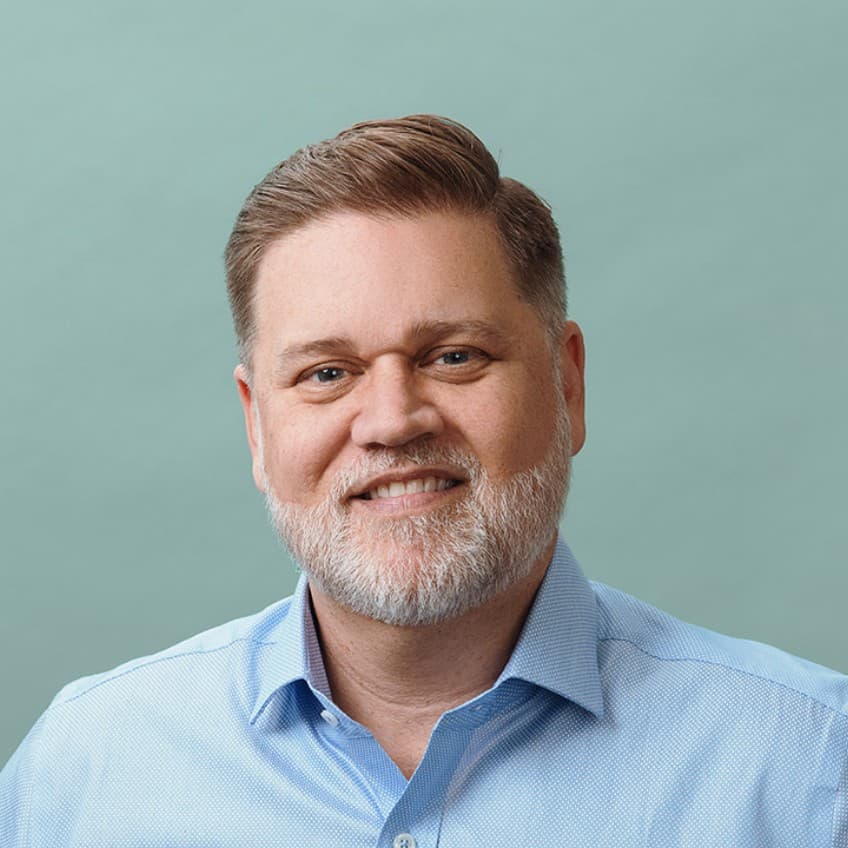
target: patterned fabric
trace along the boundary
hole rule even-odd
[[[762,645],[728,638],[685,624],[613,589],[587,582],[566,545],[561,542],[512,657],[493,688],[441,717],[418,769],[408,782],[366,729],[343,714],[331,701],[303,580],[293,596],[254,616],[225,624],[158,654],[70,684],[57,696],[0,775],[0,844],[5,848],[177,848],[223,846],[375,846],[382,848],[466,848],[473,845],[644,848],[848,848],[848,678]]]

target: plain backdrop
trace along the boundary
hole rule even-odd
[[[231,370],[236,360],[220,259],[233,219],[251,186],[295,148],[333,134],[356,120],[426,111],[450,115],[474,129],[497,155],[504,173],[526,182],[551,203],[564,238],[572,315],[584,328],[588,350],[588,441],[578,460],[563,530],[590,577],[610,583],[703,626],[762,641],[848,672],[846,534],[846,274],[848,6],[843,0],[721,0],[409,2],[101,2],[55,2],[10,5],[0,36],[3,136],[0,175],[2,402],[0,409],[0,761],[5,760],[63,682],[157,650],[209,626],[256,610],[289,593],[298,575],[275,541],[252,483]]]

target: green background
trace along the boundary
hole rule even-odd
[[[220,258],[231,223],[248,189],[290,151],[361,119],[428,111],[454,116],[474,129],[498,155],[504,173],[529,183],[552,203],[564,237],[572,311],[588,338],[588,442],[577,463],[565,531],[587,572],[704,626],[764,641],[848,672],[845,557],[846,273],[848,6],[843,0],[712,0],[708,2],[343,2],[99,2],[14,4],[3,15],[1,180],[3,401],[0,416],[0,681],[0,759],[4,761],[60,685],[264,606],[290,591],[297,576],[273,538],[253,486],[231,372],[234,352]]]

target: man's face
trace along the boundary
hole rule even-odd
[[[521,299],[493,224],[485,218],[444,212],[383,220],[348,211],[312,223],[272,244],[259,266],[254,304],[257,326],[251,387],[240,368],[236,373],[245,412],[257,486],[264,491],[280,535],[316,587],[353,611],[395,624],[431,623],[467,611],[528,574],[549,551],[567,486],[568,460],[583,442],[582,340],[575,324],[567,323],[560,348],[553,352],[537,313]]]

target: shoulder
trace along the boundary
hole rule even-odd
[[[257,667],[275,644],[291,609],[291,599],[287,598],[256,614],[209,629],[157,653],[126,662],[109,671],[80,678],[61,689],[0,774],[0,841],[4,846],[69,844],[68,831],[90,805],[95,809],[117,805],[144,789],[145,780],[167,785],[172,771],[179,772],[180,762],[195,763],[213,740],[238,738],[238,729],[244,727],[259,686]]]
[[[63,687],[48,707],[47,714],[53,713],[78,700],[92,701],[114,695],[120,691],[142,692],[153,682],[164,682],[173,677],[182,682],[179,689],[185,689],[187,680],[198,677],[207,677],[211,680],[217,675],[226,673],[226,666],[239,661],[258,649],[275,644],[277,627],[288,615],[292,598],[286,598],[257,613],[230,621],[201,632],[153,654],[139,657],[123,663],[112,669],[80,678]]]
[[[593,584],[598,610],[598,662],[604,699],[606,727],[615,738],[625,740],[630,757],[635,750],[640,770],[651,769],[662,797],[675,797],[688,812],[722,811],[714,826],[721,832],[735,823],[771,835],[756,842],[770,845],[778,832],[787,844],[805,844],[803,836],[846,827],[848,776],[848,677],[761,643],[730,637],[687,623],[603,584]]]
[[[54,698],[22,744],[18,755],[55,770],[59,761],[71,763],[76,755],[86,760],[93,756],[98,745],[117,745],[125,751],[133,746],[132,739],[153,739],[167,734],[189,722],[219,724],[250,713],[259,685],[256,668],[265,651],[276,644],[278,631],[290,612],[291,598],[286,598],[253,615],[237,619],[204,631],[156,653],[131,660],[107,671],[80,678],[64,686]]]
[[[766,644],[728,636],[683,621],[623,592],[597,582],[593,586],[599,611],[599,648],[609,656],[638,653],[655,669],[661,668],[671,673],[686,674],[686,669],[697,672],[699,681],[707,689],[731,689],[738,692],[741,686],[779,699],[807,701],[848,720],[848,676],[800,658]]]

